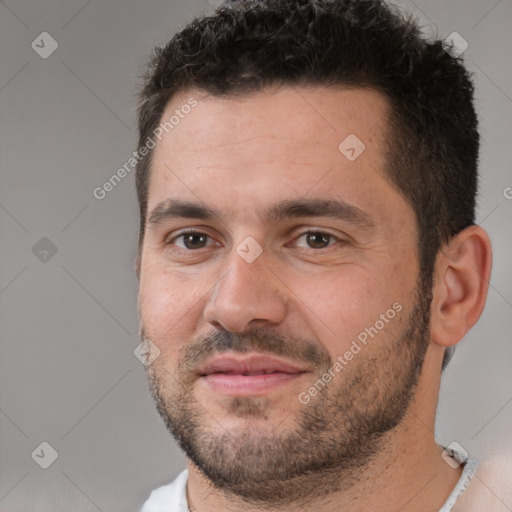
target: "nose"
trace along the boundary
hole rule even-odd
[[[217,329],[241,333],[251,328],[269,325],[275,326],[282,322],[286,315],[286,301],[285,292],[286,288],[275,272],[266,263],[265,250],[255,261],[248,263],[234,250],[233,250],[219,280],[216,284],[207,300],[204,311],[204,317],[206,321]]]

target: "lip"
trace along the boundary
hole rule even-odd
[[[237,355],[231,354],[224,354],[215,357],[198,369],[198,375],[212,390],[220,394],[232,396],[241,396],[260,395],[294,380],[310,370],[282,359],[262,354]]]

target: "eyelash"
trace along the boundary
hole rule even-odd
[[[294,241],[298,240],[304,236],[310,234],[317,234],[326,235],[332,239],[333,239],[337,242],[329,245],[323,248],[317,249],[309,247],[310,248],[302,248],[300,249],[307,250],[317,251],[329,249],[338,243],[343,243],[343,240],[328,232],[319,230],[307,230],[298,235],[294,240]],[[174,245],[173,242],[180,238],[190,235],[204,235],[211,239],[211,238],[207,233],[193,230],[189,230],[180,233],[172,238],[166,242],[166,245]],[[183,251],[192,252],[197,252],[208,247],[204,247],[199,249],[190,249],[179,247],[176,248]]]

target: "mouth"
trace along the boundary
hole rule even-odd
[[[250,396],[261,395],[295,380],[310,370],[305,367],[282,359],[260,354],[245,354],[241,355],[229,354],[223,354],[215,357],[198,369],[198,374],[201,380],[213,391],[220,394],[231,396]]]

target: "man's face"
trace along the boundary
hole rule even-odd
[[[413,210],[385,178],[384,138],[387,103],[381,95],[366,89],[282,88],[271,94],[258,93],[249,97],[223,99],[192,93],[174,98],[161,119],[166,120],[193,95],[199,103],[155,148],[149,189],[147,225],[142,250],[139,303],[142,336],[156,345],[161,355],[148,367],[151,389],[162,417],[190,458],[215,484],[253,499],[273,499],[279,482],[300,480],[302,474],[357,467],[379,449],[381,436],[398,423],[407,409],[428,337],[428,307],[417,287],[418,276],[417,233]],[[183,202],[196,205],[196,209],[184,208]]]

